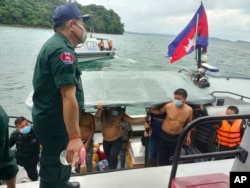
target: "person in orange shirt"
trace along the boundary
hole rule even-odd
[[[98,46],[102,52],[104,49],[104,43],[102,38],[101,40],[98,44]]]
[[[223,120],[220,125],[217,126],[217,136],[218,150],[221,151],[225,151],[232,150],[236,149],[239,145],[243,136],[245,128],[244,121],[241,119],[231,119],[229,120]],[[229,106],[226,111],[226,114],[229,115],[237,114],[239,113],[239,109],[235,106]]]
[[[112,45],[112,41],[111,39],[108,43],[109,50],[112,50],[113,44]]]

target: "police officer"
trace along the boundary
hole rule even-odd
[[[38,178],[38,174],[37,165],[39,161],[40,146],[37,138],[34,132],[30,122],[25,118],[21,116],[22,117],[18,117],[15,121],[16,130],[11,133],[10,138],[10,147],[11,147],[16,144],[16,148],[15,157],[17,161],[17,164],[24,167],[26,171],[28,176],[32,181],[36,181]]]
[[[75,3],[69,3],[65,5],[57,7],[54,12],[53,19],[55,23],[54,28],[55,33],[43,46],[38,55],[33,76],[33,86],[34,90],[33,101],[32,115],[35,133],[37,134],[39,141],[42,145],[42,149],[40,163],[40,188],[46,188],[51,187],[55,188],[72,187],[80,187],[79,182],[68,182],[71,174],[71,165],[62,165],[60,162],[60,153],[66,149],[66,160],[74,167],[79,157],[79,153],[83,145],[80,134],[79,123],[80,112],[84,105],[84,100],[82,84],[80,77],[81,73],[74,50],[77,45],[86,41],[87,33],[83,23],[91,16],[81,14]]]
[[[10,151],[9,144],[9,134],[8,127],[9,119],[6,113],[2,107],[1,105],[0,108],[0,179],[4,180],[7,185],[7,188],[15,188],[16,177],[17,171],[18,173],[18,168],[14,157]]]

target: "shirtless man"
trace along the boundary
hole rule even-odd
[[[192,121],[192,116],[193,112],[191,107],[186,104],[185,104],[187,97],[187,91],[181,88],[177,89],[174,93],[174,97],[173,102],[165,104],[162,108],[158,109],[154,109],[150,108],[149,112],[153,114],[161,114],[166,113],[166,117],[162,125],[162,130],[160,134],[159,149],[159,166],[168,165],[172,164],[169,158],[174,155],[175,149],[179,135],[182,131],[184,127],[185,126]],[[189,132],[186,138],[186,144],[190,144],[191,142],[191,132]]]
[[[84,111],[81,114],[80,123],[79,123],[82,140],[86,150],[86,161],[87,173],[92,172],[92,166],[93,148],[93,137],[95,130],[95,119],[93,115]]]
[[[115,169],[117,168],[118,160],[118,155],[122,148],[123,142],[122,138],[122,134],[120,126],[121,126],[121,121],[133,124],[140,123],[144,123],[145,121],[145,117],[132,118],[125,113],[124,113],[120,107],[116,107],[106,108],[103,111],[103,104],[98,102],[97,107],[97,111],[95,117],[97,122],[101,121],[101,125],[103,138],[103,144],[104,152],[107,157],[107,159],[109,163],[109,169]]]

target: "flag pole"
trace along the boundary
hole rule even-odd
[[[195,47],[194,45],[196,52],[196,56],[195,58],[197,62],[197,68],[201,68],[201,48],[198,44],[197,46],[198,32],[198,28],[199,16],[199,12],[197,15],[196,24],[195,39]]]

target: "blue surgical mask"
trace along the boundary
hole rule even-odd
[[[177,106],[178,106],[178,107],[183,105],[183,104],[182,100],[173,99],[173,103]]]
[[[31,130],[31,125],[29,125],[25,127],[21,129],[20,128],[20,132],[23,134],[28,134]]]
[[[118,116],[119,115],[119,111],[115,110],[114,109],[111,113],[112,116]]]

